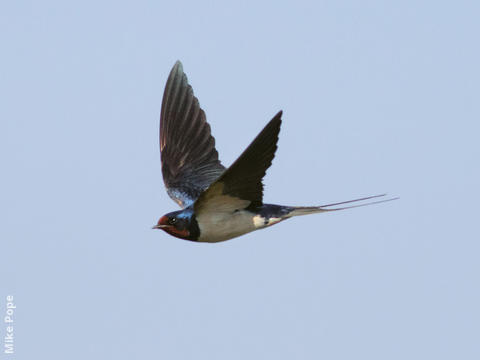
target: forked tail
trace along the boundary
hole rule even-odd
[[[376,204],[392,201],[398,199],[398,197],[388,199],[380,200],[352,205],[348,206],[338,207],[335,206],[341,205],[360,202],[372,199],[386,196],[388,194],[383,194],[379,195],[372,196],[346,201],[319,206],[309,207],[293,207],[293,210],[286,216],[289,217],[298,216],[316,213],[323,212],[343,210],[348,209]]]

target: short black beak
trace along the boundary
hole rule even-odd
[[[151,228],[154,229],[161,229],[169,226],[167,225],[157,225],[159,224],[155,225]]]
[[[151,228],[154,229],[160,229],[168,227],[169,227],[173,226],[169,224],[169,218],[166,216],[162,216],[159,220],[156,225]]]

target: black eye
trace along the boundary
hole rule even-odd
[[[170,219],[170,223],[173,224],[175,224],[177,220],[174,216],[173,218]]]

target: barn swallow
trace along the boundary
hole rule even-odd
[[[234,238],[250,232],[268,227],[295,216],[340,210],[390,201],[395,199],[379,200],[360,204],[356,202],[382,197],[386,194],[372,196],[320,206],[310,206],[304,207],[263,204],[263,185],[262,180],[274,157],[280,130],[282,111],[278,112],[234,163],[227,169],[219,161],[214,139],[204,113],[188,82],[181,63],[177,61],[170,72],[163,95],[160,120],[160,148],[163,179],[169,196],[183,209],[171,212],[161,217],[153,228],[163,230],[171,235],[182,239],[201,242],[219,242]],[[349,206],[338,206],[352,203],[357,203]]]

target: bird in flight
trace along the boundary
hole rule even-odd
[[[341,210],[389,201],[395,199],[380,200],[364,203],[357,202],[383,197],[385,194],[319,206],[311,206],[303,207],[268,204],[263,203],[263,177],[270,166],[276,150],[281,121],[282,111],[278,112],[234,163],[227,169],[220,163],[214,140],[205,116],[183,70],[181,62],[177,61],[171,71],[167,81],[163,97],[160,120],[160,143],[162,174],[168,194],[183,210],[171,212],[161,217],[153,228],[163,230],[173,236],[187,240],[214,243],[234,238],[250,232],[268,227],[295,216]]]

